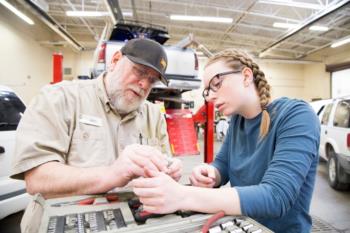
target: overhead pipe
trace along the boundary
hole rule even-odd
[[[190,46],[190,45],[194,45],[195,48],[202,51],[205,56],[210,57],[213,55],[211,51],[205,46],[199,42],[195,39],[193,34],[191,32],[189,35],[178,42],[174,45],[173,46],[173,47],[177,47],[183,49],[184,49]]]
[[[79,51],[86,49],[71,35],[58,23],[50,16],[44,11],[30,0],[24,0],[25,3],[30,6],[30,7],[39,18],[41,20],[54,31],[67,41],[72,47]]]
[[[92,35],[93,35],[95,40],[99,40],[97,39],[97,35],[96,33],[89,25],[86,21],[86,20],[81,17],[79,17],[79,18],[88,29]],[[72,9],[72,10],[76,11],[76,8],[75,7],[70,0],[66,0],[66,1],[68,4]]]
[[[138,21],[138,17],[137,13],[136,8],[135,0],[131,0],[132,9],[133,15],[134,18],[137,23]]]
[[[119,0],[104,0],[104,2],[108,11],[110,14],[113,24],[114,25],[118,22],[124,22],[124,18],[119,4]]]

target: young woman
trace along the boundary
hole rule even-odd
[[[152,171],[147,171],[150,178],[142,178],[132,181],[133,190],[140,198],[145,210],[156,213],[168,213],[180,209],[211,213],[222,211],[229,215],[245,215],[251,217],[276,232],[310,232],[312,224],[309,214],[309,209],[313,190],[318,159],[319,136],[320,130],[319,122],[312,109],[303,101],[285,98],[280,98],[270,102],[270,87],[263,73],[255,62],[244,53],[231,49],[227,49],[210,58],[204,70],[204,80],[205,88],[203,94],[204,100],[214,102],[215,107],[226,116],[231,116],[230,125],[224,143],[212,164],[205,164],[195,167],[190,178],[192,186],[182,186],[163,173]],[[215,188],[225,184],[230,181],[231,187]]]

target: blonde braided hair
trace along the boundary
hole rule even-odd
[[[251,69],[253,73],[254,81],[255,88],[256,88],[259,95],[260,101],[260,105],[262,109],[262,117],[260,125],[260,138],[264,137],[268,134],[270,123],[270,116],[267,110],[267,106],[269,103],[271,98],[270,91],[270,86],[267,81],[263,72],[260,70],[258,65],[244,52],[233,49],[226,49],[210,57],[206,65],[206,67],[215,62],[219,60],[223,60],[228,66],[234,70],[241,70],[246,67]]]

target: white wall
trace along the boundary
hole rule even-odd
[[[310,101],[313,99],[319,98],[322,99],[326,99],[330,98],[330,73],[326,72],[325,69],[325,65],[326,64],[323,63],[319,64],[311,64],[305,65],[304,74],[304,91],[303,95],[305,100]]]
[[[9,23],[9,20],[5,19],[6,15],[0,12],[0,33],[1,37],[0,54],[0,84],[9,86],[17,92],[22,98],[27,105],[31,98],[38,93],[38,90],[44,85],[49,83],[52,79],[52,53],[49,49],[41,47],[38,42],[34,40],[32,36],[24,32],[23,28],[29,30],[33,27],[25,23],[12,21],[14,22]],[[17,27],[16,23],[22,24],[21,27]]]
[[[343,63],[346,62],[350,62],[350,44],[346,44],[337,48],[327,48],[316,53],[306,58],[312,60],[320,60],[324,63],[318,64],[311,64],[305,65],[304,76],[304,84],[305,88],[304,93],[304,97],[306,100],[310,100],[313,98],[319,98],[326,99],[331,98],[331,86],[330,73],[325,71],[326,65]]]
[[[64,74],[63,79],[68,80],[77,79],[78,75],[85,75],[90,76],[91,69],[93,65],[93,52],[95,51],[87,51],[75,52],[68,48],[64,48],[60,50],[63,56],[63,68],[71,68],[72,70],[72,74],[70,75],[65,75]]]
[[[304,65],[300,64],[294,64],[280,63],[276,61],[259,61],[258,64],[260,68],[265,74],[266,79],[271,86],[271,93],[272,99],[275,99],[284,96],[292,98],[297,98],[302,99],[304,98],[303,94],[304,90]]]
[[[5,85],[11,88],[28,104],[32,98],[36,95],[43,86],[50,83],[53,78],[53,62],[52,55],[56,52],[63,54],[63,68],[68,67],[72,68],[72,74],[63,76],[64,79],[69,80],[75,78],[79,75],[89,75],[92,62],[93,51],[89,51],[77,52],[68,47],[49,47],[41,45],[41,41],[57,40],[62,41],[63,39],[59,37],[46,26],[34,17],[30,17],[35,21],[35,25],[29,25],[7,10],[0,7],[0,33],[1,37],[0,52],[0,85]]]

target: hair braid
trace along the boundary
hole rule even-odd
[[[271,98],[270,91],[270,86],[267,81],[264,73],[260,69],[258,65],[244,52],[233,49],[227,49],[216,54],[211,57],[206,65],[207,66],[219,60],[223,60],[233,69],[242,70],[245,66],[251,69],[253,73],[254,79],[254,84],[256,88],[259,95],[260,101],[260,105],[262,109],[262,117],[260,125],[260,137],[262,138],[268,134],[270,123],[270,118],[269,114],[267,110],[267,106],[269,103]]]

